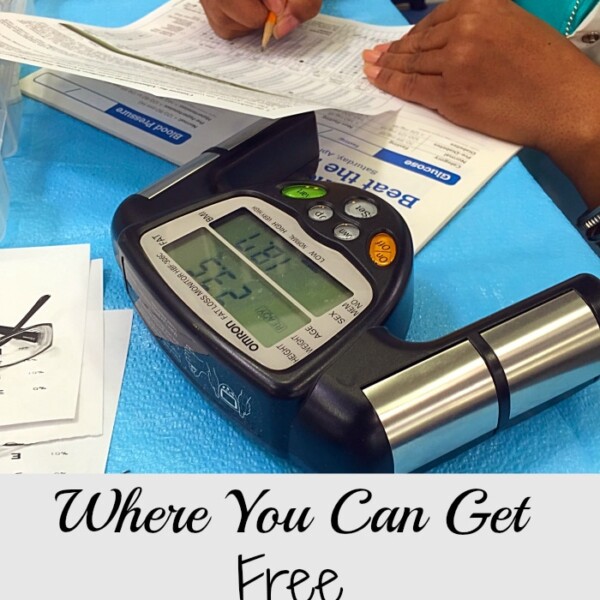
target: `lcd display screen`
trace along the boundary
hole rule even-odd
[[[341,284],[311,259],[246,210],[241,209],[217,221],[211,225],[216,231],[274,282],[314,315],[319,317],[353,295],[352,292]]]
[[[225,309],[253,336],[264,346],[270,347],[311,322],[310,318],[277,290],[260,274],[243,261],[237,254],[228,248],[210,231],[205,228],[193,232],[166,246],[162,249],[173,260]]]

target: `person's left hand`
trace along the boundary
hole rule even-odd
[[[434,109],[454,123],[523,145],[538,146],[549,125],[556,127],[565,118],[563,102],[570,100],[569,88],[573,89],[578,79],[585,77],[588,60],[567,40],[551,27],[518,6],[510,0],[447,0],[422,20],[400,40],[364,52],[365,74],[374,85],[396,96]]]
[[[365,74],[375,86],[400,98],[432,108],[453,123],[517,144],[536,148],[548,153],[574,182],[588,203],[599,203],[600,173],[598,166],[600,130],[600,68],[557,31],[510,0],[447,0],[422,20],[400,40],[363,52]]]

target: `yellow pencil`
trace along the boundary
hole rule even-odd
[[[261,46],[262,50],[264,51],[272,35],[277,19],[276,13],[269,11],[264,27]]]

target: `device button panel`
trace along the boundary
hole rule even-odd
[[[286,183],[278,186],[279,192],[288,205],[298,200],[309,201],[305,204],[293,207],[304,215],[313,226],[329,237],[346,244],[364,237],[369,240],[365,248],[367,256],[376,267],[388,267],[395,262],[398,252],[398,243],[393,233],[389,231],[389,215],[385,216],[387,209],[378,198],[361,194],[348,194],[349,187],[327,184],[320,185],[303,183]]]
[[[319,185],[295,183],[285,183],[278,187],[280,193],[288,205],[293,204],[299,199],[310,201],[301,205],[297,204],[293,207],[302,215],[307,216],[313,227],[329,237],[348,245],[359,238],[368,240],[365,244],[365,254],[376,267],[388,267],[395,262],[398,254],[398,241],[389,228],[390,220],[389,210],[379,198],[358,193],[347,193],[352,190],[347,186],[325,184]]]

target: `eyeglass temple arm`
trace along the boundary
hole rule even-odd
[[[45,304],[50,297],[50,295],[44,295],[37,300],[37,301],[26,314],[19,322],[14,328],[15,331],[21,329],[26,322]]]

